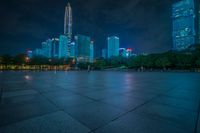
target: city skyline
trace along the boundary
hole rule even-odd
[[[92,2],[90,1],[83,3],[78,0],[76,1],[70,1],[66,2],[62,2],[55,5],[55,9],[62,6],[62,8],[70,2],[74,9],[73,13],[75,18],[74,23],[74,34],[80,33],[94,38],[96,44],[95,45],[95,52],[98,48],[97,56],[101,55],[101,49],[107,46],[106,39],[109,36],[115,35],[120,38],[122,47],[132,47],[136,53],[146,52],[150,53],[155,52],[160,52],[169,50],[172,48],[171,29],[171,19],[170,21],[171,13],[171,7],[173,2],[140,1],[136,2],[126,1],[119,1],[114,4],[119,5],[112,8],[113,1],[107,3],[104,1],[98,3],[97,1]],[[39,30],[38,32],[38,28],[32,29],[23,29],[23,35],[25,31],[26,32],[31,32],[31,34],[25,34],[23,40],[21,34],[12,35],[14,40],[7,39],[10,37],[10,33],[8,34],[6,33],[10,31],[5,31],[7,24],[2,29],[1,35],[5,38],[0,39],[1,43],[0,44],[2,48],[0,51],[0,53],[5,53],[15,54],[19,52],[22,52],[26,49],[33,49],[39,47],[40,43],[44,40],[52,37],[60,35],[60,31],[58,27],[62,27],[61,25],[55,23],[61,23],[62,19],[58,19],[55,15],[64,17],[62,11],[61,7],[55,14],[50,12],[44,14],[47,10],[36,11],[36,13],[40,12],[39,16],[29,15],[28,20],[36,17],[40,17],[40,15],[46,15],[45,20],[43,17],[44,22],[39,21],[34,21],[34,24],[41,24],[46,25]],[[139,11],[148,5],[155,8],[147,12],[151,14],[145,14]],[[118,16],[113,15],[120,11],[129,13],[127,16],[120,20],[122,14],[118,14]],[[102,21],[95,22],[98,20],[97,17],[102,15],[103,12],[108,12],[112,11],[105,16],[102,16]],[[34,9],[34,5],[40,3],[39,0],[31,3],[32,8]],[[162,25],[160,17],[159,16],[164,18],[164,20],[169,19]],[[14,27],[16,32],[21,32],[20,27]],[[5,7],[1,10],[6,10],[9,3],[4,3]],[[44,7],[53,6],[53,1],[48,4]],[[49,26],[47,22],[52,22],[53,19],[56,22]],[[151,21],[148,23],[144,24],[146,18]],[[25,25],[30,23],[25,23],[24,27],[25,26],[34,27],[34,25]],[[151,22],[155,16],[157,16],[155,22]],[[92,10],[95,9],[94,12],[90,14],[89,10]],[[134,20],[130,19],[131,16],[135,16]],[[30,6],[28,1],[24,5]],[[127,10],[136,10],[132,13]],[[12,6],[18,3],[13,2],[11,5]],[[18,10],[22,7],[20,6],[15,8]],[[90,5],[93,9],[87,9]],[[44,27],[46,29],[45,34],[43,31]],[[52,16],[49,19],[49,13]],[[87,24],[86,20],[91,22]],[[79,4],[83,4],[82,8]],[[111,9],[107,9],[110,5]],[[28,10],[32,12],[36,10]],[[161,14],[157,12],[157,11],[161,11]],[[165,8],[160,8],[165,5]],[[96,10],[94,6],[98,7]],[[122,4],[122,7],[118,6]],[[136,6],[136,9],[132,8]],[[139,15],[136,15],[138,11]],[[35,40],[34,37],[38,37]],[[21,4],[23,5],[23,0]],[[168,23],[166,28],[166,23]],[[162,32],[164,27],[164,32]],[[159,34],[159,36],[154,37]],[[13,44],[17,44],[18,48],[17,46]],[[27,13],[25,16],[29,14]],[[163,13],[165,14],[163,17]],[[104,22],[108,22],[107,24]],[[125,25],[123,24],[128,23]]]

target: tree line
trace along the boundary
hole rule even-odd
[[[138,69],[191,69],[200,68],[200,45],[194,45],[183,51],[170,51],[163,53],[153,54],[145,55],[141,55],[134,57],[127,58],[121,57],[114,57],[110,59],[98,59],[94,65],[95,68],[97,69],[114,68],[119,67],[119,68]]]
[[[37,57],[37,56],[30,59],[28,58],[26,54],[19,54],[15,56],[5,55],[0,56],[0,64],[5,66],[8,65],[53,65],[51,66],[58,65],[69,65],[72,67],[77,67],[81,69],[87,69],[89,65],[94,69],[102,69],[117,68],[138,69],[189,69],[200,68],[200,45],[194,45],[183,51],[170,51],[163,53],[144,55],[140,55],[128,58],[123,57],[121,56],[117,57],[113,57],[109,59],[105,59],[101,58],[96,59],[94,63],[79,63],[75,60],[71,58],[64,59],[66,58],[59,59],[55,58],[51,59],[43,57]]]

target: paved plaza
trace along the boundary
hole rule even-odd
[[[200,133],[199,109],[200,101],[200,73],[173,73],[151,72],[142,73],[138,72],[89,72],[41,72],[0,72],[0,133],[196,133]]]

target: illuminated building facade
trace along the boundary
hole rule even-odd
[[[119,51],[119,55],[123,57],[127,57],[127,58],[132,56],[132,49],[130,48],[125,49],[127,48],[120,48]]]
[[[198,4],[199,8],[198,6],[198,42],[200,45],[200,4]]]
[[[199,38],[199,19],[198,15],[199,7],[199,0],[182,0],[178,2],[173,4],[172,9],[173,28],[173,35],[172,33],[173,41],[173,49],[176,50],[183,50],[187,48],[191,45],[198,43],[200,39]]]
[[[72,43],[71,42],[72,36],[72,21],[73,23],[72,18],[72,9],[70,5],[70,4],[69,2],[65,9],[64,24],[64,36],[65,34],[68,38],[68,44]]]
[[[111,36],[113,37],[108,37],[108,58],[114,57],[115,56],[119,56],[119,38],[115,36]]]
[[[78,61],[81,62],[89,62],[90,60],[90,56],[91,48],[90,50],[91,46],[91,41],[90,37],[89,37],[82,35],[79,35],[75,36],[75,48],[76,46],[75,50],[76,56]]]
[[[107,57],[107,49],[102,49],[102,56],[105,60]]]
[[[123,57],[126,57],[126,48],[119,48],[119,55]]]
[[[42,42],[42,52],[44,57],[50,58],[51,56],[51,48],[52,48],[51,44],[47,43],[47,40],[46,42]]]
[[[52,41],[52,47],[51,51],[52,55],[52,58],[59,58],[59,39],[57,38],[53,38]]]
[[[68,37],[64,35],[60,35],[59,40],[59,58],[64,58],[68,57],[68,53],[66,52],[68,52],[67,47],[68,49]]]
[[[75,58],[75,51],[76,47],[75,46],[75,42],[73,42],[68,46],[70,47],[70,51],[69,56],[71,58]]]
[[[27,52],[27,56],[28,58],[32,58],[33,56],[33,51],[29,50]]]
[[[90,46],[90,57],[89,62],[92,63],[94,62],[94,43],[95,42],[91,41]]]
[[[126,51],[126,57],[130,57],[133,56],[133,52],[132,54],[133,50],[131,48],[127,48]]]
[[[43,56],[43,50],[41,49],[35,49],[33,52],[33,56]]]

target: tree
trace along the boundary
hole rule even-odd
[[[165,69],[166,68],[170,67],[171,65],[171,64],[169,60],[166,56],[162,56],[164,57],[158,57],[155,63],[156,67]]]
[[[176,62],[177,60],[176,66],[180,68],[185,68],[183,69],[193,67],[193,64],[195,64],[194,58],[192,54],[177,54],[176,57]]]
[[[8,65],[12,64],[13,62],[13,60],[12,56],[8,55],[3,55],[2,58],[2,64],[7,66]]]
[[[200,67],[200,56],[196,61],[196,66]]]
[[[13,60],[13,63],[16,65],[20,65],[24,64],[28,62],[28,59],[25,54],[19,54],[15,56]]]

